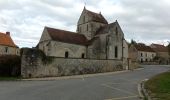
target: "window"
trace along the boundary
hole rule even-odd
[[[83,22],[85,23],[85,15],[83,18]]]
[[[68,58],[69,54],[67,50],[65,53],[65,58]]]
[[[117,36],[118,34],[118,28],[116,26],[116,30],[115,31]]]
[[[143,53],[141,53],[141,57],[143,57]]]
[[[88,30],[88,23],[87,25],[87,32]]]
[[[118,48],[119,47],[115,46],[115,58],[119,57],[118,56]]]
[[[79,32],[81,32],[81,27],[79,27]]]
[[[82,54],[82,58],[85,58],[85,54],[83,52]]]
[[[146,56],[147,58],[147,54],[146,52]]]
[[[45,52],[45,46],[43,46],[43,52]]]
[[[5,53],[9,52],[8,51],[8,47],[5,47]]]

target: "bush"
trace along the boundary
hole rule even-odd
[[[20,76],[21,75],[20,71],[21,73],[21,60],[20,56],[8,55],[4,55],[6,56],[0,56],[0,76]]]

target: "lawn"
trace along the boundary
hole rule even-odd
[[[152,96],[150,97],[157,98],[156,100],[170,100],[170,72],[166,72],[161,74],[160,74],[152,78],[148,81],[146,82],[145,87],[148,91],[149,89],[149,94]]]
[[[13,81],[21,79],[20,77],[0,77],[0,81]]]

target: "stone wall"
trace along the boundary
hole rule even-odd
[[[23,51],[21,67],[21,74],[23,78],[35,77],[39,77],[58,76],[64,76],[73,75],[84,74],[97,73],[114,71],[123,70],[122,61],[120,60],[104,60],[86,59],[75,59],[67,58],[69,59],[61,58],[56,58],[48,57],[44,56],[43,52],[39,51],[41,50],[31,49],[27,49],[23,50]]]

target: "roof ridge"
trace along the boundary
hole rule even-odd
[[[56,28],[58,29],[46,26],[44,27],[46,28],[50,28],[51,29],[63,31],[67,32],[76,33],[76,32],[66,30],[62,29],[60,29]]]

